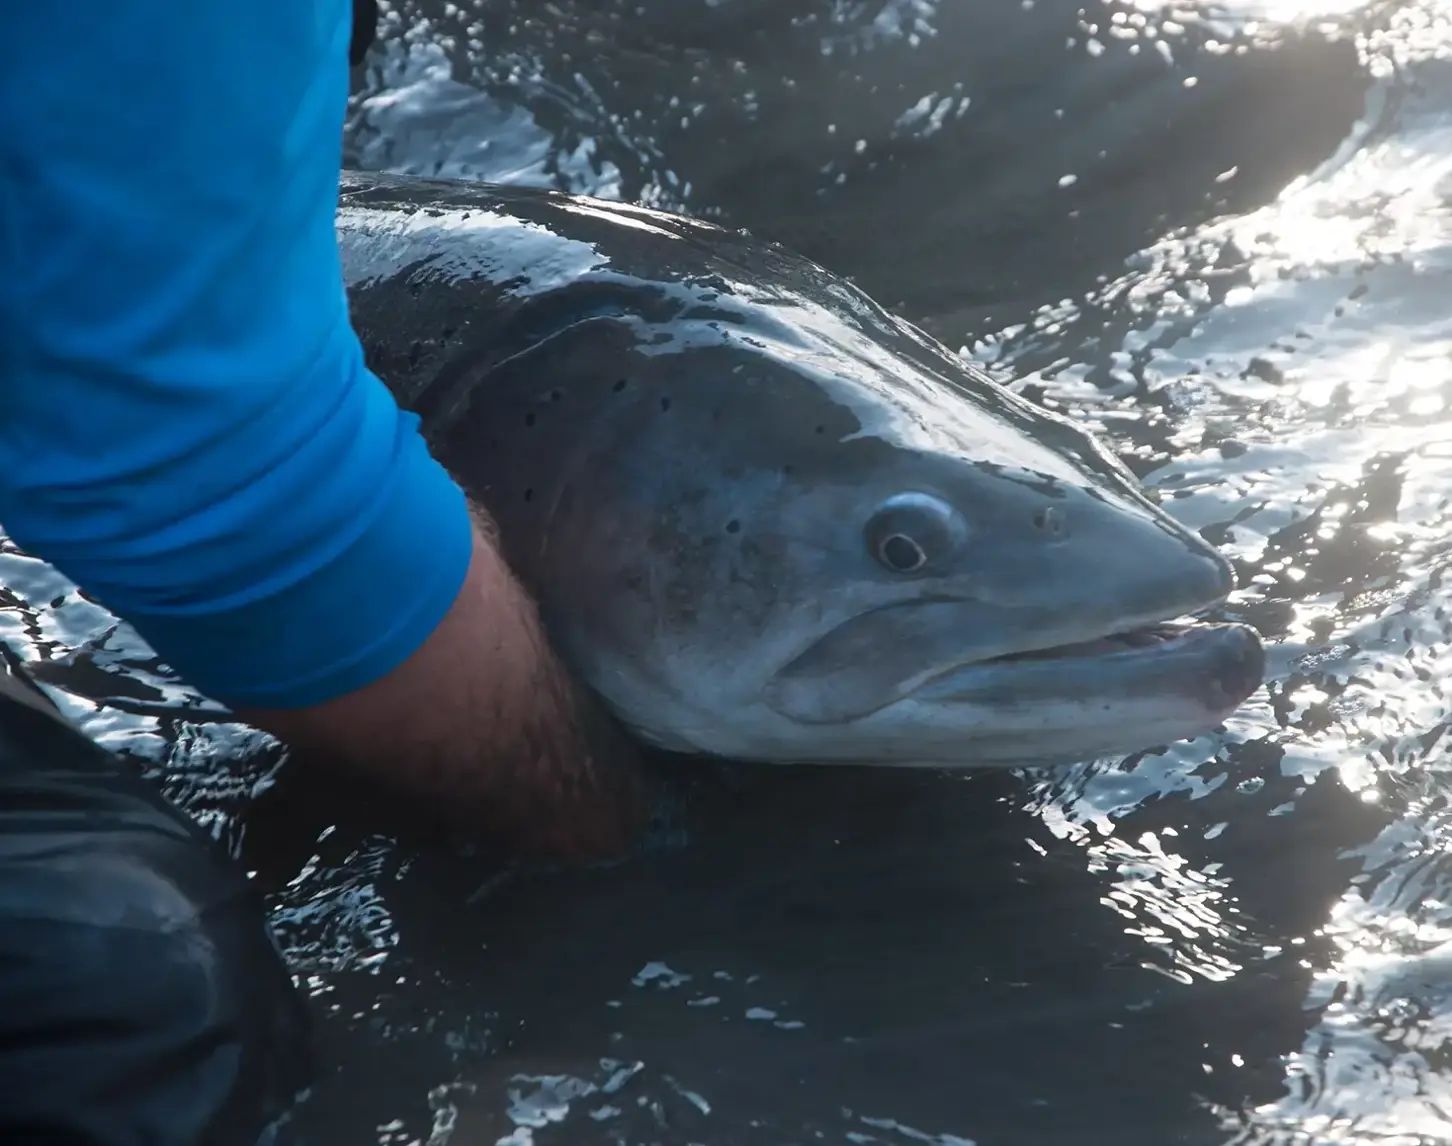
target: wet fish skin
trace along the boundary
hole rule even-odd
[[[780,247],[689,218],[541,190],[348,172],[344,175],[337,228],[353,318],[372,366],[419,417],[435,454],[498,522],[507,557],[539,600],[549,632],[568,664],[643,741],[669,750],[749,760],[959,767],[1057,763],[1138,750],[1213,729],[1260,684],[1265,656],[1255,632],[1241,625],[1192,625],[1164,639],[1101,640],[1218,606],[1233,588],[1230,566],[1217,551],[1155,506],[1126,468],[1080,427],[1031,405],[825,269]]]

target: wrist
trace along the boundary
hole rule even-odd
[[[279,737],[308,761],[367,778],[437,814],[443,820],[488,835],[517,853],[559,859],[590,858],[619,853],[648,819],[649,803],[634,744],[597,698],[569,675],[550,649],[532,600],[517,582],[484,530],[475,529],[469,571],[450,610],[417,651],[389,674],[351,693],[305,709],[239,709],[238,716]]]

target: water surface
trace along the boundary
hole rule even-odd
[[[1452,701],[1452,19],[1441,3],[1070,3],[1057,0],[487,0],[386,7],[381,41],[358,78],[347,141],[354,165],[555,186],[712,216],[801,248],[1045,403],[1094,425],[1178,514],[1233,557],[1241,584],[1226,614],[1257,626],[1270,646],[1269,682],[1221,732],[1152,752],[1050,772],[962,774],[700,767],[675,824],[642,858],[592,873],[517,872],[331,806],[270,803],[288,776],[270,740],[216,715],[109,617],[52,572],[6,547],[0,627],[92,735],[129,753],[271,888],[275,924],[320,1015],[327,1071],[298,1120],[310,1142],[333,1144],[808,1143],[1076,1146],[1426,1144],[1452,1140]]]

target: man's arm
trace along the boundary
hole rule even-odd
[[[572,690],[544,642],[533,608],[469,513],[462,493],[426,450],[415,421],[366,368],[346,310],[334,226],[351,23],[349,0],[263,0],[243,5],[78,1],[60,8],[32,4],[11,14],[13,61],[0,72],[0,229],[0,373],[6,396],[0,423],[0,523],[20,545],[56,566],[132,624],[184,677],[263,727],[495,822],[512,801],[540,816],[553,805],[563,834],[610,836],[619,805],[604,799],[573,711]]]

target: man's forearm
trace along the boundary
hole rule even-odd
[[[489,521],[479,512],[469,571],[451,610],[413,656],[379,680],[346,695],[306,709],[241,708],[237,715],[302,750],[345,759],[346,764],[466,825],[481,828],[522,854],[578,860],[616,853],[636,834],[648,812],[632,745],[594,697],[576,685],[550,648],[533,601],[509,570],[492,539]]]
[[[365,367],[348,315],[334,226],[352,18],[347,0],[260,0],[243,4],[76,3],[17,7],[10,28],[19,42],[49,44],[44,56],[19,54],[0,74],[0,223],[0,352],[6,415],[0,419],[0,523],[22,547],[57,566],[137,629],[190,683],[283,737],[411,790],[538,851],[595,851],[624,824],[626,800],[611,788],[567,677],[549,651],[530,600],[471,521],[463,493],[427,452],[416,422]]]

